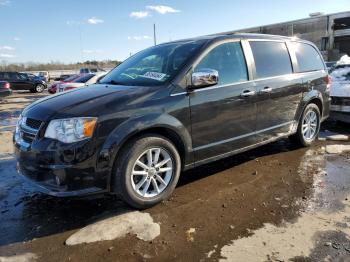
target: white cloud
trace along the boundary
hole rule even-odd
[[[7,0],[0,0],[0,6],[6,6],[10,5],[11,1]]]
[[[151,37],[147,35],[142,35],[144,36],[128,36],[128,40],[137,40],[135,41],[146,40],[151,39]]]
[[[177,13],[182,11],[178,10],[177,10],[169,6],[157,5],[159,6],[146,6],[147,9],[155,11],[163,15],[167,13]]]
[[[150,15],[148,11],[134,11],[136,12],[131,12],[129,16],[133,18],[139,19],[149,17]]]
[[[18,37],[14,37],[13,40],[16,41],[20,41],[22,39]]]
[[[13,51],[15,50],[15,48],[10,46],[0,46],[0,50]]]
[[[104,20],[94,17],[90,18],[86,21],[90,24],[97,24],[104,23]]]
[[[101,50],[90,50],[86,49],[82,51],[83,53],[88,54],[96,54],[104,52]]]
[[[13,58],[16,56],[9,54],[0,54],[0,58]]]
[[[65,24],[70,25],[80,25],[84,23],[77,21],[73,20],[69,20],[65,22],[67,23]]]

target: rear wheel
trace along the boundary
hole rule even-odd
[[[291,137],[293,140],[299,143],[304,146],[310,146],[316,139],[318,135],[320,128],[320,111],[317,105],[312,103],[308,105],[307,105],[303,113],[298,125],[297,133]]]
[[[170,141],[163,137],[156,135],[152,135],[139,138],[130,142],[122,149],[116,162],[113,174],[114,178],[114,191],[127,203],[135,208],[142,209],[152,206],[168,198],[175,188],[180,174],[181,166],[180,157],[176,148]]]

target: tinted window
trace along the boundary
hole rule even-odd
[[[20,80],[27,80],[28,78],[29,77],[25,74],[17,74],[17,78]]]
[[[202,69],[213,69],[219,71],[219,84],[222,85],[229,84],[237,82],[245,81],[248,79],[246,62],[243,53],[240,42],[232,42],[230,43],[226,43],[216,47],[207,54],[196,67],[194,71],[199,71]]]
[[[252,41],[250,43],[252,50],[255,62],[256,70],[256,77],[259,78],[271,77],[276,76],[288,74],[292,73],[292,67],[290,58],[289,53],[287,47],[285,43],[278,42],[260,41]]]
[[[299,68],[298,72],[306,72],[310,71],[323,70],[324,68],[323,62],[322,59],[319,54],[314,47],[308,44],[294,42],[293,45],[295,50],[296,56],[298,62]]]
[[[0,73],[0,79],[3,80],[9,80],[10,78],[10,73],[5,72],[1,72],[3,73]]]
[[[17,80],[17,73],[16,73],[11,72],[7,74],[9,74],[9,79],[13,80]]]
[[[93,77],[96,75],[93,74],[86,74],[88,75],[84,75],[80,77],[73,81],[73,82],[78,83],[85,83]]]

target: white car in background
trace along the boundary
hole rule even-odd
[[[82,87],[97,83],[97,82],[105,76],[107,72],[96,72],[98,73],[94,73],[84,74],[82,75],[78,78],[71,82],[67,83],[63,83],[59,84],[57,88],[57,92],[62,92],[70,90],[75,88]]]
[[[334,66],[330,75],[332,79],[332,83],[330,95],[331,95],[331,112],[330,116],[335,120],[350,123],[350,57],[344,55],[341,60]]]

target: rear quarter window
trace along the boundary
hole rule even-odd
[[[299,70],[298,68],[297,72],[307,72],[321,70],[325,70],[324,66],[323,61],[318,51],[311,45],[304,43],[293,42],[292,44],[294,49],[298,64]]]
[[[251,41],[250,44],[252,51],[255,63],[256,71],[256,79],[262,78],[271,77],[282,75],[290,74],[293,72],[292,67],[290,56],[286,45],[284,42],[264,41]]]

